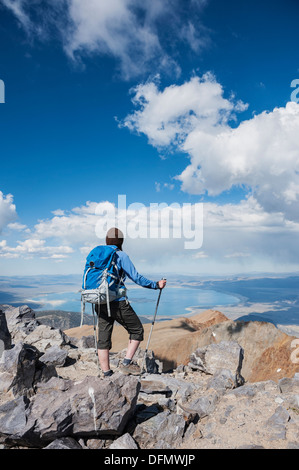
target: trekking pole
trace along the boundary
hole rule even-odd
[[[160,289],[160,290],[157,301],[154,315],[152,323],[150,332],[147,343],[145,353],[143,359],[141,370],[141,375],[143,372],[144,365],[146,358],[146,357],[148,350],[149,345],[152,333],[155,322],[156,317],[159,304],[162,291],[162,289]],[[162,280],[167,280],[164,278],[162,278]]]
[[[92,305],[93,323],[94,334],[94,338],[95,350],[97,362],[98,367],[100,370],[99,357],[98,359],[97,344],[97,336],[96,329],[95,312],[95,308],[93,303]]]

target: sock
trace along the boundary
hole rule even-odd
[[[109,370],[105,372],[104,371],[104,375],[105,377],[110,376],[114,373],[113,372],[111,369]]]
[[[131,363],[131,359],[125,358],[124,357],[123,364],[123,365],[127,366]]]

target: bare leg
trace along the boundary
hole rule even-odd
[[[107,349],[98,349],[98,355],[101,368],[103,372],[106,372],[110,370],[109,354],[109,350]]]
[[[127,352],[125,357],[128,359],[132,359],[134,355],[137,350],[140,343],[140,341],[136,340],[129,340],[128,346],[127,348]]]

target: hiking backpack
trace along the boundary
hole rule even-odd
[[[99,312],[101,304],[107,304],[108,315],[111,316],[109,303],[114,300],[123,296],[126,296],[126,288],[122,285],[123,279],[118,270],[116,262],[116,254],[119,250],[117,247],[109,245],[101,245],[94,248],[87,256],[84,270],[82,287],[81,292],[81,326],[82,326],[86,303],[91,303],[93,314],[95,305],[98,304],[99,308],[98,312]]]

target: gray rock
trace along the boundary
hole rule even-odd
[[[271,416],[267,422],[268,426],[286,425],[290,418],[290,416],[287,410],[282,406],[278,406],[275,411],[275,413]]]
[[[65,363],[68,353],[65,349],[63,349],[56,345],[55,345],[46,350],[46,352],[40,357],[40,361],[48,365],[50,365],[58,367],[62,367]]]
[[[165,394],[161,393],[148,393],[140,392],[138,396],[138,403],[141,403],[147,405],[156,404],[163,409],[170,409],[172,412],[175,408],[175,401],[170,398],[165,396]]]
[[[35,319],[35,312],[30,308],[26,305],[23,305],[18,307],[7,309],[5,310],[9,327],[12,327],[18,324],[22,323],[24,325],[23,326]],[[39,323],[37,320],[36,322],[37,326]]]
[[[222,394],[226,392],[226,390],[233,389],[237,387],[238,387],[238,383],[236,379],[236,375],[231,372],[233,371],[225,369],[221,369],[217,371],[216,371],[212,378],[209,380],[207,386],[216,390],[220,393]]]
[[[299,393],[299,377],[296,377],[292,378],[283,378],[279,380],[278,384],[281,392],[284,393]]]
[[[114,449],[112,450],[119,449],[138,449],[138,447],[135,441],[131,436],[129,433],[126,433],[120,437],[113,442],[109,447],[109,449]]]
[[[162,449],[175,448],[181,444],[185,428],[185,423],[184,418],[180,415],[173,414],[169,411],[165,411],[158,414],[152,418],[138,425],[133,433],[133,437],[136,441],[141,449]]]
[[[134,415],[134,421],[136,425],[148,420],[149,419],[155,416],[161,412],[161,408],[156,404],[152,404],[148,406],[141,405],[137,406],[136,411]]]
[[[195,352],[191,354],[190,359],[189,366],[194,369],[200,370],[211,375],[222,369],[229,370],[233,374],[238,385],[244,384],[244,380],[240,373],[241,371],[242,363],[244,352],[242,347],[236,341],[220,341],[222,342],[210,344],[204,347],[198,348]]]
[[[93,335],[88,335],[90,336],[83,336],[83,337],[79,339],[78,343],[78,347],[83,348],[95,348],[95,340]]]
[[[11,335],[8,328],[6,318],[5,312],[4,311],[0,309],[0,358],[1,358],[3,351],[11,348]]]
[[[191,369],[195,370],[199,370],[204,372],[206,371],[205,366],[205,354],[207,347],[200,347],[202,348],[197,348],[191,355],[189,361],[190,361],[188,365]]]
[[[25,340],[26,336],[32,332],[40,323],[36,320],[34,311],[26,305],[21,305],[23,306],[12,308],[6,308],[5,312],[7,323],[8,328],[15,343]]]
[[[82,449],[82,447],[74,438],[68,437],[63,437],[65,438],[56,439],[44,448],[45,449]]]
[[[26,429],[27,417],[27,412],[29,404],[29,399],[24,396],[19,397],[0,406],[0,435],[2,439],[8,438],[13,441],[15,439],[19,440],[19,439],[23,438],[24,432],[25,427]]]
[[[288,394],[288,396],[287,397],[283,397],[285,398],[285,402],[287,403],[288,407],[290,407],[294,409],[299,413],[299,394]]]
[[[64,381],[64,385],[70,387],[63,390],[55,388],[42,388],[31,400],[27,424],[31,427],[36,440],[46,441],[67,436],[78,437],[90,437],[113,434],[113,435],[122,433],[127,422],[134,412],[140,385],[137,377],[120,375],[115,374],[110,380],[93,377],[86,377],[82,382],[74,383]]]
[[[266,423],[267,424],[265,425],[269,427],[271,431],[271,435],[270,440],[285,439],[286,437],[286,425],[290,418],[290,416],[287,410],[282,406],[278,406],[276,409],[274,414],[270,417]]]
[[[196,412],[200,419],[201,419],[206,416],[209,416],[214,410],[216,406],[218,400],[218,396],[216,392],[211,394],[211,392],[206,395],[204,395],[189,402],[187,406],[190,411]]]
[[[188,439],[193,436],[194,433],[197,432],[197,438],[201,438],[202,436],[202,434],[200,430],[197,430],[197,427],[195,423],[193,422],[192,422],[188,425],[187,429],[184,434],[183,438],[184,440]]]
[[[171,395],[172,392],[166,381],[164,380],[159,376],[155,377],[150,376],[146,376],[141,378],[141,392],[149,394],[154,394],[158,393],[160,394]]]
[[[39,361],[40,353],[34,346],[22,343],[19,343],[11,349],[10,349],[3,352],[0,362],[0,373],[1,385],[0,390],[1,392],[12,390],[15,397],[25,394],[31,394],[37,382],[46,381],[57,374],[55,368],[47,366]]]
[[[233,390],[228,392],[238,397],[244,397],[251,398],[255,396],[258,391],[258,388],[253,384],[248,383]]]
[[[62,347],[70,343],[69,339],[60,329],[56,329],[47,325],[38,325],[30,334],[26,336],[26,343],[30,344],[36,347],[39,351],[44,352],[48,349],[54,346]]]
[[[86,445],[88,449],[101,449],[105,447],[106,441],[105,439],[89,439],[86,441]]]
[[[197,411],[191,408],[190,408],[185,404],[183,404],[179,401],[177,404],[177,413],[178,415],[182,415],[185,421],[188,425],[196,420],[197,422],[198,415]]]
[[[167,374],[163,374],[161,375],[152,375],[146,376],[141,378],[141,392],[148,393],[165,393],[166,396],[178,400],[186,400],[192,393],[197,387],[193,384],[182,379],[179,379],[167,376]]]
[[[253,398],[256,394],[260,393],[273,395],[273,396],[279,393],[279,388],[277,384],[271,380],[259,382],[251,383],[245,383],[244,385],[240,386],[236,389],[227,391],[228,394],[232,394],[238,397],[242,397]]]
[[[79,384],[75,384],[71,398],[71,403],[74,410],[73,425],[73,433],[80,435],[84,434],[91,435],[95,433],[100,434],[121,434],[127,422],[134,412],[140,387],[138,377],[132,376],[125,376],[121,374],[116,374],[109,379],[100,380],[96,377],[88,377]],[[88,408],[91,412],[86,414]]]

